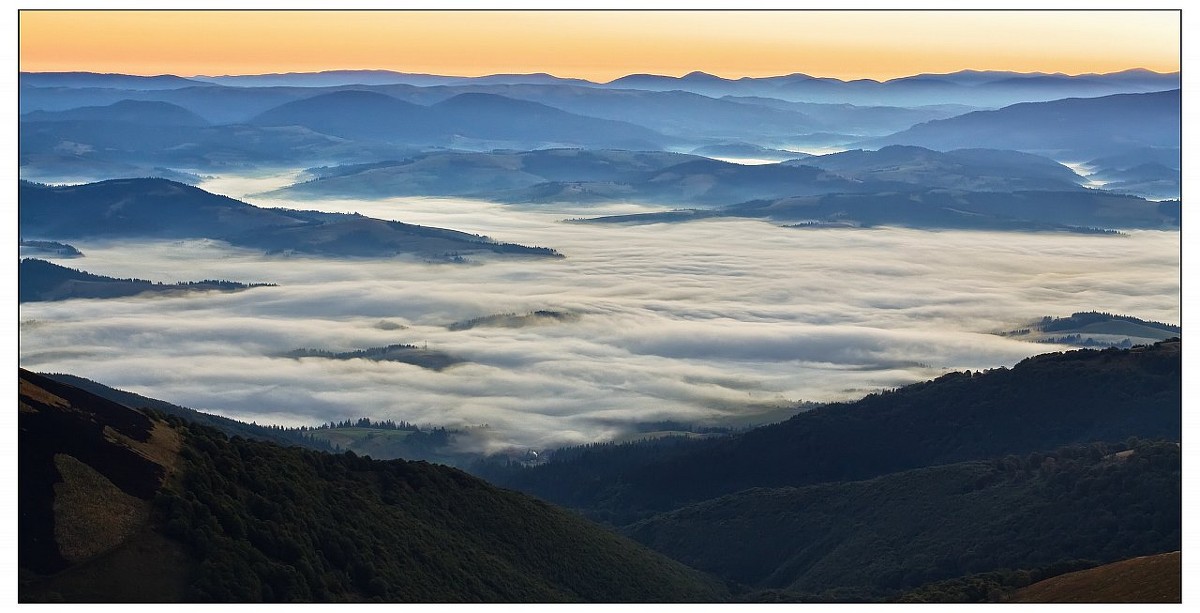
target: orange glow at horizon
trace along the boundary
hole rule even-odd
[[[20,71],[77,71],[193,75],[251,74],[349,69],[384,69],[404,72],[472,76],[500,73],[548,72],[557,76],[606,81],[631,73],[682,74],[698,70],[729,78],[804,73],[817,76],[878,79],[970,69],[1079,74],[1141,68],[1162,72],[1179,71],[1180,15],[1178,11],[378,11],[59,11],[25,10],[20,12]]]

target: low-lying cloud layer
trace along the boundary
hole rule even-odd
[[[129,244],[73,241],[88,257],[63,263],[99,274],[167,281],[213,278],[280,284],[239,293],[22,304],[21,364],[29,369],[71,373],[187,406],[260,423],[307,424],[361,416],[445,425],[488,425],[484,446],[543,447],[616,438],[633,422],[673,419],[686,422],[758,423],[786,415],[792,402],[848,399],[954,370],[1009,366],[1025,357],[1059,348],[989,335],[1042,316],[1097,309],[1168,322],[1179,322],[1178,232],[1135,232],[1126,236],[778,228],[762,222],[733,220],[627,227],[560,223],[584,212],[523,208],[459,200],[399,199],[369,202],[306,202],[303,207],[348,211],[489,235],[499,240],[555,247],[568,257],[559,261],[494,258],[468,265],[433,265],[407,260],[335,260],[267,256],[205,240]],[[346,351],[396,343],[424,344],[470,361],[438,372],[400,363],[271,357],[299,347]],[[495,313],[524,313],[541,309],[577,313],[578,320],[519,328],[483,327],[451,332],[446,324]],[[225,194],[265,184],[224,181]],[[640,210],[633,205],[612,205],[603,212]],[[258,205],[295,205],[248,198]]]

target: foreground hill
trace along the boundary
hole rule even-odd
[[[53,301],[80,298],[106,298],[130,296],[150,293],[161,294],[176,294],[199,291],[219,291],[228,292],[266,286],[271,284],[247,284],[229,281],[211,280],[165,284],[139,279],[121,279],[94,274],[57,265],[40,259],[27,258],[20,261],[18,273],[18,302]]]
[[[568,513],[522,495],[497,489],[452,468],[402,461],[381,462],[348,454],[333,455],[235,438],[171,417],[139,412],[23,370],[20,374],[19,597],[21,601],[398,601],[712,601],[725,595],[714,581]]]
[[[206,238],[223,240],[237,246],[261,249],[272,253],[293,252],[338,256],[376,257],[409,254],[431,259],[459,261],[464,254],[494,253],[541,257],[562,257],[551,249],[496,242],[489,238],[446,229],[420,226],[353,215],[262,208],[164,179],[121,179],[75,186],[52,187],[22,181],[19,187],[20,234],[24,237],[55,238]]]
[[[1181,453],[1177,444],[1140,442],[1125,450],[1125,444],[1070,447],[1036,454],[918,469],[861,481],[824,484],[797,488],[754,489],[688,506],[631,526],[628,534],[688,565],[761,590],[781,590],[800,600],[885,599],[928,582],[999,569],[1037,569],[1079,559],[1106,562],[1179,548],[1181,541]],[[1088,596],[1077,590],[1061,594],[1062,601],[1128,600],[1114,593]],[[1134,588],[1133,581],[1123,580],[1122,591]]]
[[[479,471],[497,484],[527,492],[615,524],[625,524],[689,504],[755,487],[794,487],[840,481],[863,480],[903,470],[1031,452],[1096,441],[1122,441],[1132,436],[1179,441],[1181,434],[1182,375],[1179,340],[1167,340],[1148,347],[1052,353],[1029,358],[1012,367],[972,373],[950,373],[935,380],[801,413],[785,422],[718,439],[599,446],[562,451],[538,467],[480,467]]]
[[[1011,600],[1015,602],[1040,603],[1063,603],[1067,602],[1086,603],[1180,603],[1182,599],[1182,582],[1181,551],[1140,557],[1043,580],[1018,591]]]

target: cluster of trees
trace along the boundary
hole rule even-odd
[[[338,422],[331,421],[312,428],[312,430],[346,428],[362,428],[392,430],[419,431],[422,429],[416,425],[403,420],[398,422],[390,419],[386,420],[372,420],[366,417],[355,420],[348,419]],[[311,429],[305,426],[301,426],[298,430],[305,431]]]
[[[1133,347],[1133,342],[1128,338],[1118,342],[1097,341],[1091,337],[1084,338],[1082,335],[1077,333],[1056,337],[1049,337],[1041,340],[1038,342],[1049,343],[1066,344],[1087,347],[1105,347],[1128,348]]]

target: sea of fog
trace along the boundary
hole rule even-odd
[[[1179,232],[1136,231],[1123,236],[870,229],[788,229],[749,219],[635,226],[564,223],[566,218],[646,209],[629,203],[565,210],[448,199],[283,202],[250,195],[288,183],[289,174],[244,181],[215,178],[201,187],[267,206],[344,211],[489,235],[497,240],[558,248],[566,259],[477,258],[471,264],[430,264],[407,258],[338,260],[308,257],[271,257],[212,241],[73,242],[87,257],[59,262],[98,274],[165,281],[220,279],[279,284],[241,292],[23,304],[20,308],[20,364],[33,370],[70,373],[186,406],[257,423],[300,425],[364,416],[450,426],[489,426],[471,441],[483,449],[546,447],[618,438],[639,422],[674,420],[692,423],[743,425],[778,420],[795,411],[795,401],[837,401],[937,376],[949,370],[1010,366],[1027,356],[1065,348],[992,335],[1044,316],[1094,309],[1172,323],[1179,322]],[[298,347],[346,351],[397,343],[425,345],[469,360],[440,372],[400,363],[273,357]],[[447,330],[453,322],[498,313],[528,313],[537,309],[578,313],[574,321],[525,327]]]

